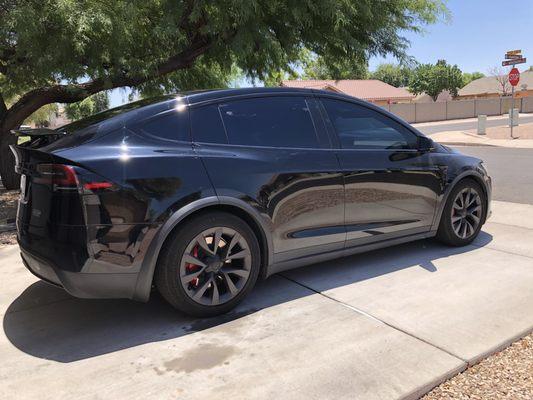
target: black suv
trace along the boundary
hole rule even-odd
[[[491,181],[481,161],[435,143],[405,122],[377,106],[344,95],[318,90],[256,88],[192,92],[132,103],[71,124],[57,130],[15,131],[32,139],[12,148],[17,159],[16,170],[22,175],[17,224],[22,257],[28,269],[42,279],[65,288],[71,295],[87,298],[126,298],[147,301],[154,286],[174,307],[195,316],[211,316],[228,311],[246,296],[259,278],[299,266],[433,236],[450,245],[465,246],[477,236],[490,211]]]

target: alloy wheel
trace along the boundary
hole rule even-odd
[[[451,222],[453,230],[458,237],[462,239],[466,239],[472,236],[480,225],[482,213],[482,201],[480,196],[475,189],[468,187],[460,191],[454,200],[451,213]]]
[[[179,280],[189,298],[200,304],[208,306],[215,306],[228,302],[240,293],[245,286],[250,276],[252,260],[249,245],[242,235],[233,229],[226,227],[215,227],[206,230],[197,235],[187,246],[180,262],[179,275]]]

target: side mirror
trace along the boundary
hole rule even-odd
[[[424,136],[420,136],[418,139],[418,149],[423,152],[429,152],[435,149],[435,145],[433,140],[428,137]]]

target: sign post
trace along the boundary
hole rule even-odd
[[[511,129],[510,131],[511,139],[516,139],[513,137],[514,115],[514,109],[515,105],[514,98],[515,86],[517,86],[519,82],[520,78],[520,74],[519,70],[514,66],[517,64],[521,64],[527,61],[522,55],[520,50],[514,50],[508,51],[505,55],[505,61],[502,62],[502,66],[512,65],[512,69],[509,73],[508,80],[512,87],[512,103],[511,108],[509,112],[510,116],[510,121]]]

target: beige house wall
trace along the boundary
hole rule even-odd
[[[501,104],[500,98],[488,98],[484,99],[476,99],[475,102],[476,108],[475,106],[476,111],[473,117],[480,115],[486,115],[490,116],[495,115],[501,115]]]
[[[402,103],[404,104],[391,104],[389,107],[389,111],[398,116],[404,120],[411,123],[416,121],[416,116],[415,111],[416,111],[414,103],[410,104]]]
[[[512,99],[496,97],[497,98],[487,98],[468,100],[457,100],[445,102],[423,103],[410,103],[383,105],[382,107],[406,121],[411,123],[418,122],[426,122],[469,118],[473,118],[482,115],[494,116],[497,115],[507,114],[512,104]],[[514,106],[519,109],[521,113],[528,113],[533,112],[533,96],[528,97],[516,98]]]
[[[448,117],[454,116],[457,119],[463,118],[467,118],[475,116],[476,110],[476,105],[474,100],[462,100],[460,101],[451,101],[447,102],[447,109],[446,111],[447,115],[447,119],[453,119]]]
[[[531,97],[523,98],[522,101],[522,107],[521,112],[528,113],[533,113],[533,96]]]

